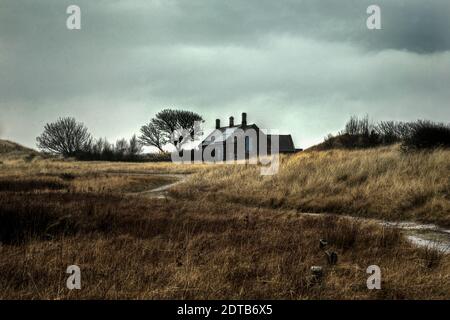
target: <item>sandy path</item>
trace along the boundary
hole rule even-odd
[[[179,184],[184,183],[187,179],[189,175],[187,174],[175,174],[155,173],[134,173],[134,175],[151,175],[156,177],[160,177],[173,178],[177,180],[175,181],[152,189],[139,192],[132,193],[128,193],[129,195],[144,196],[154,198],[162,198],[166,199],[168,198],[167,194],[167,190]]]
[[[402,230],[409,241],[418,246],[425,247],[431,247],[448,254],[450,253],[450,230],[444,229],[432,224],[423,224],[412,222],[392,222],[368,218],[345,215],[346,218],[370,221],[374,221],[384,226],[396,228]],[[168,199],[167,191],[171,188],[177,185],[185,182],[188,178],[190,174],[172,174],[145,172],[131,173],[129,175],[151,175],[163,177],[168,177],[176,179],[176,181],[161,186],[156,188],[135,193],[130,193],[130,195],[143,196],[154,198]],[[301,214],[316,216],[320,216],[331,215],[324,213],[298,213]],[[125,174],[121,172],[114,172],[120,174]]]

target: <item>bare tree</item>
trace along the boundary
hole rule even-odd
[[[372,127],[371,123],[370,125],[368,114],[360,119],[356,116],[352,116],[346,124],[344,131],[340,133],[342,134],[370,136],[368,135],[370,134]]]
[[[402,137],[401,135],[400,128],[401,128],[403,124],[399,122],[391,121],[381,121],[375,126],[374,130],[379,136],[382,141],[383,144],[391,144],[400,141]]]
[[[142,145],[136,136],[137,135],[133,135],[129,141],[127,153],[132,156],[135,156],[141,153],[142,151]]]
[[[123,157],[127,152],[129,148],[129,145],[127,140],[125,139],[120,139],[116,141],[116,142],[114,150],[114,154],[119,157]]]
[[[96,140],[92,144],[91,150],[91,154],[99,156],[104,152],[102,151],[106,148],[104,147],[110,143],[105,139],[101,138]]]
[[[144,144],[154,146],[163,152],[163,146],[169,143],[173,145],[180,152],[184,145],[190,141],[193,141],[203,134],[200,124],[205,120],[198,114],[190,111],[165,109],[156,114],[155,118],[151,119],[149,123],[143,126],[141,129],[142,134],[140,138]]]
[[[39,137],[36,138],[38,148],[44,151],[65,156],[73,156],[77,153],[83,150],[92,143],[92,138],[87,129],[83,123],[78,123],[74,118],[68,117],[63,118],[59,118],[56,122],[45,124],[44,131]]]
[[[141,127],[141,135],[139,138],[140,142],[144,145],[151,146],[158,148],[160,152],[164,153],[165,152],[163,148],[164,144],[168,143],[168,138],[164,136],[163,132],[159,130],[157,126],[154,122],[153,118],[149,123]]]

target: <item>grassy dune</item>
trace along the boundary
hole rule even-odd
[[[433,222],[443,226],[450,226],[450,151],[441,150],[416,153],[402,153],[397,146],[366,150],[354,151],[335,150],[329,151],[310,151],[283,157],[279,173],[273,176],[260,176],[258,167],[241,165],[233,166],[226,166],[195,175],[188,184],[177,186],[174,196],[196,199],[200,198],[218,202],[232,202],[250,206],[293,209],[303,212],[325,212],[394,220],[413,220],[425,222]]]
[[[414,248],[397,230],[371,223],[331,216],[301,216],[298,211],[322,211],[400,219],[407,218],[443,222],[448,221],[448,153],[441,151],[428,154],[402,155],[394,148],[368,151],[308,152],[284,158],[279,175],[262,178],[257,167],[240,165],[232,166],[106,163],[98,162],[90,163],[37,158],[8,157],[0,165],[0,299],[64,299],[77,298],[222,299],[282,298],[289,299],[419,299],[448,299],[450,291],[450,257],[431,249]],[[173,173],[195,173],[187,183],[177,186],[172,193],[173,200],[126,194],[152,188],[170,182],[170,178],[141,174],[150,172]],[[80,266],[82,274],[82,290],[69,291],[66,287],[66,267],[74,264]],[[381,267],[382,274],[382,290],[368,290],[366,286],[366,267],[375,264]],[[321,238],[328,239],[330,249],[338,254],[338,265],[329,265],[318,243]],[[324,266],[324,278],[315,279],[309,269],[314,265]]]

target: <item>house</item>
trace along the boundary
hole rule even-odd
[[[266,134],[255,124],[247,124],[247,113],[242,113],[242,119],[240,124],[234,124],[234,117],[230,116],[228,126],[221,126],[220,119],[216,119],[216,125],[215,130],[202,141],[199,148],[202,152],[202,160],[205,161],[211,160],[216,161],[237,160],[268,155],[275,153],[293,153],[300,150],[295,149],[291,135],[280,135]]]

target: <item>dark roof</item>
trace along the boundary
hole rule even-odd
[[[257,124],[248,124],[244,125],[240,124],[239,125],[229,126],[224,126],[214,130],[221,130],[219,131],[223,132],[227,129],[234,128],[244,129],[243,130],[250,128],[259,128],[255,125]]]
[[[272,136],[278,136],[279,138],[279,152],[284,153],[293,153],[297,151],[295,148],[292,137],[291,135],[266,135],[268,136],[268,143],[270,143],[271,139]],[[228,126],[224,126],[214,130],[219,130],[220,132],[225,133],[228,128],[228,130],[233,129],[241,129],[245,130],[249,128],[253,128],[259,130],[258,126],[255,124],[249,124],[242,126],[242,124],[238,124],[240,125]],[[202,141],[201,145],[207,145],[215,142],[209,141],[207,141],[208,139],[213,133],[209,135]],[[225,137],[226,140],[229,137]]]
[[[293,140],[291,136],[292,135],[269,135],[268,138],[270,142],[273,136],[278,136],[279,140],[279,152],[295,152],[296,150],[294,146]]]
[[[213,143],[213,141],[207,141],[211,135],[215,134],[213,133],[219,131],[225,135],[224,137],[226,141],[227,138],[228,140],[228,136],[226,134],[227,130],[230,130],[230,133],[237,129],[248,130],[246,129],[252,128],[258,130],[259,130],[258,126],[255,124],[249,124],[245,125],[239,124],[241,125],[228,126],[224,126],[216,129],[212,132],[206,137],[203,140],[201,144],[203,145],[207,145]]]

